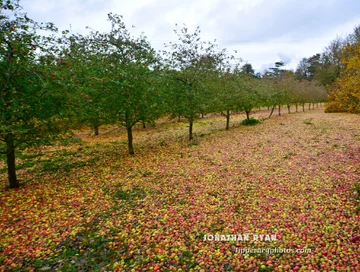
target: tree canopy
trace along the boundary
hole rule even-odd
[[[57,50],[57,41],[51,33],[58,31],[52,23],[45,24],[36,22],[27,17],[18,4],[8,1],[1,4],[0,31],[0,139],[0,152],[6,155],[10,187],[17,187],[18,183],[15,171],[15,150],[19,148],[45,142],[47,140],[65,131],[65,111],[68,95],[57,84],[55,72],[60,64],[55,57]],[[39,35],[39,30],[50,32],[47,36]]]
[[[127,132],[129,154],[134,154],[133,137],[133,127],[139,123],[153,122],[162,116],[185,118],[189,125],[189,140],[194,138],[193,129],[194,123],[201,115],[219,113],[226,117],[226,129],[229,129],[231,114],[245,112],[248,120],[253,109],[261,107],[271,107],[271,115],[275,107],[287,106],[295,104],[315,103],[325,101],[325,82],[333,82],[332,74],[323,77],[321,73],[329,63],[331,67],[337,67],[344,73],[331,94],[334,99],[345,93],[352,93],[342,103],[348,104],[358,96],[351,88],[356,80],[351,77],[358,61],[354,57],[358,51],[354,41],[358,35],[352,36],[351,43],[346,51],[340,54],[341,43],[333,43],[323,55],[318,54],[308,59],[303,59],[295,73],[285,69],[284,63],[279,61],[263,75],[256,74],[250,63],[243,63],[213,42],[206,42],[201,39],[201,32],[199,26],[193,33],[186,27],[174,29],[179,41],[167,45],[166,50],[157,53],[144,34],[134,37],[124,24],[122,16],[114,14],[107,14],[112,30],[105,32],[90,30],[85,34],[76,34],[64,29],[60,34],[52,23],[39,23],[28,18],[16,1],[1,1],[0,32],[0,151],[6,158],[10,187],[18,187],[15,169],[15,150],[50,141],[65,134],[71,124],[72,129],[82,126],[89,126],[95,135],[99,134],[100,125],[110,124],[125,128]],[[351,111],[355,111],[358,106],[351,106]],[[341,64],[337,61],[341,56]]]

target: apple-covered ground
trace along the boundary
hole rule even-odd
[[[22,185],[19,189],[7,189],[5,163],[1,163],[0,216],[0,271],[153,271],[360,271],[360,221],[355,184],[360,181],[360,120],[358,115],[324,113],[322,108],[273,117],[253,126],[239,125],[244,115],[232,116],[230,131],[224,130],[225,117],[213,116],[198,120],[194,125],[195,139],[187,142],[187,122],[162,120],[154,127],[143,128],[137,127],[134,132],[136,156],[128,155],[125,130],[114,127],[102,128],[100,136],[89,136],[86,130],[77,132],[74,136],[55,145],[29,150],[17,155],[18,176]],[[252,235],[276,235],[276,241],[254,240]],[[272,254],[253,252],[243,253],[245,249],[277,251]],[[228,235],[226,241],[215,241],[215,235]],[[262,111],[255,114],[258,118],[267,116],[268,112]],[[235,234],[238,241],[229,240]],[[247,233],[250,238],[241,240]]]

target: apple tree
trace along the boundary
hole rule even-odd
[[[216,76],[217,85],[217,89],[215,93],[216,102],[215,103],[216,107],[216,111],[226,118],[226,130],[230,129],[230,118],[232,113],[238,112],[242,110],[240,104],[241,98],[241,94],[240,89],[238,85],[238,81],[237,74],[240,70],[239,63],[234,63],[235,59],[234,56],[225,56],[222,62],[219,64],[218,73]]]
[[[15,151],[27,146],[37,144],[52,138],[60,133],[65,132],[65,124],[62,120],[61,116],[67,103],[67,96],[53,80],[58,64],[56,56],[57,42],[52,34],[57,30],[52,23],[38,23],[28,18],[16,1],[1,1],[0,6],[0,121],[0,151],[6,158],[9,186],[13,188],[18,187],[19,183],[16,174]],[[47,36],[39,34],[40,29],[42,33],[49,32]]]
[[[217,79],[212,78],[218,68],[219,63],[223,60],[224,52],[217,49],[217,45],[212,43],[201,42],[199,26],[191,35],[187,28],[183,27],[180,31],[174,30],[178,37],[179,43],[170,43],[170,50],[165,53],[165,64],[167,68],[167,75],[170,83],[167,92],[167,100],[170,106],[170,110],[174,113],[185,118],[189,124],[189,140],[193,139],[193,127],[194,121],[199,115],[210,111],[214,106],[210,104],[213,100],[216,83],[210,81]]]
[[[255,108],[260,106],[261,102],[260,91],[259,93],[260,87],[260,79],[251,74],[245,73],[242,71],[236,70],[235,75],[236,87],[239,99],[237,100],[239,110],[245,112],[247,120],[249,120],[251,111]]]
[[[79,80],[84,80],[82,86],[78,89],[87,106],[82,109],[82,114],[90,120],[94,120],[101,121],[100,117],[107,122],[115,123],[126,128],[128,139],[128,149],[130,154],[134,154],[133,139],[132,129],[138,122],[145,121],[152,121],[158,118],[161,113],[162,102],[161,97],[161,89],[158,84],[159,64],[158,57],[154,50],[144,36],[134,38],[126,28],[121,16],[109,13],[108,17],[112,27],[110,33],[101,33],[93,31],[88,35],[74,40],[75,44],[85,52],[80,59],[84,59],[87,67],[85,72],[77,68]],[[96,123],[93,123],[94,128],[96,129]]]

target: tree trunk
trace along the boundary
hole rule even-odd
[[[245,111],[246,113],[247,120],[250,120],[250,116],[248,115],[250,115],[250,111]]]
[[[298,112],[298,104],[297,103],[295,104],[296,108],[296,112]]]
[[[268,118],[270,119],[274,111],[275,107],[274,105],[271,110],[271,112]]]
[[[13,139],[9,139],[6,141],[7,149],[7,163],[8,175],[9,187],[12,188],[18,188],[19,186],[19,184],[16,176],[15,157],[15,148]]]
[[[290,107],[292,106],[288,105],[287,106],[289,115],[291,112]]]
[[[270,107],[268,105],[267,109],[270,110]]]
[[[311,107],[311,103],[308,104],[308,108],[310,111]]]
[[[226,115],[226,130],[229,130],[230,118],[230,110],[227,110]]]
[[[303,112],[305,111],[305,103],[302,104]]]
[[[193,138],[193,119],[190,119],[189,122],[189,140],[192,140]]]
[[[315,103],[312,104],[313,108],[312,106],[313,110],[315,107]]]
[[[182,121],[181,120],[181,117],[179,113],[178,118],[178,122]]]
[[[278,105],[278,114],[280,117],[281,113],[281,105]]]
[[[94,135],[97,136],[99,135],[99,127],[100,126],[96,125],[94,127]]]
[[[142,126],[144,130],[146,128],[146,124],[145,120],[142,120]]]
[[[127,126],[128,143],[128,147],[129,153],[130,155],[134,155],[135,153],[134,154],[133,142],[132,127],[133,126],[129,126],[128,128]]]
[[[204,114],[202,112],[201,114],[201,118],[204,118]]]

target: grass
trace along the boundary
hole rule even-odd
[[[304,121],[303,123],[307,125],[313,125],[312,121],[313,119],[314,118],[310,118],[305,120]]]
[[[123,130],[107,127],[100,129],[100,137],[91,137],[79,130],[73,140],[41,148],[41,152],[30,150],[18,157],[19,168],[18,175],[25,184],[15,191],[5,188],[6,172],[0,172],[4,185],[0,190],[0,271],[55,271],[181,271],[288,271],[301,268],[305,271],[355,271],[360,269],[357,254],[359,240],[349,238],[359,235],[357,184],[360,171],[358,116],[347,114],[325,114],[319,109],[296,114],[275,116],[263,122],[261,126],[240,126],[245,115],[236,115],[231,119],[232,129],[224,131],[225,117],[203,118],[194,124],[195,140],[187,141],[188,128],[175,122],[159,123],[156,128],[143,129],[139,127],[134,130],[136,156],[127,156],[126,135]],[[278,241],[203,241],[204,234],[275,234]],[[236,255],[236,248],[309,248],[311,253]],[[253,117],[260,120],[263,111]],[[317,125],[304,126],[309,121]]]

